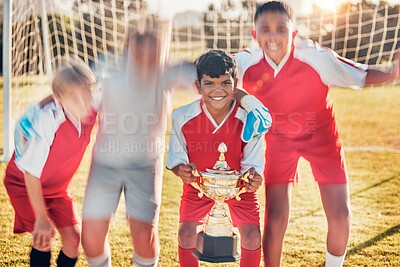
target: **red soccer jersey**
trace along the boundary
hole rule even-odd
[[[262,173],[263,169],[263,159],[262,144],[261,140],[255,139],[246,144],[241,139],[241,133],[246,115],[245,111],[236,104],[232,107],[229,113],[221,123],[217,125],[203,105],[202,101],[198,100],[177,110],[173,114],[173,128],[171,134],[167,162],[167,168],[171,169],[180,164],[196,163],[197,169],[201,171],[207,168],[212,168],[219,156],[218,147],[220,143],[224,142],[228,149],[225,155],[227,163],[232,169],[243,172],[252,167],[256,169],[258,173]]]
[[[43,195],[48,198],[53,198],[66,196],[68,185],[79,165],[84,154],[86,148],[90,141],[90,136],[95,120],[96,116],[94,112],[81,127],[81,133],[79,136],[76,126],[68,119],[61,123],[55,134],[53,142],[50,148],[49,153],[41,174],[40,179],[42,186]],[[15,162],[15,153],[14,153],[7,167],[5,181],[9,186],[13,186],[12,194],[26,194],[24,175],[22,171],[17,166]]]
[[[250,93],[260,99],[269,110],[273,119],[272,129],[266,135],[267,142],[282,140],[294,141],[299,145],[305,145],[309,139],[322,140],[328,137],[338,140],[338,132],[333,110],[333,104],[328,98],[329,85],[333,85],[345,87],[362,87],[365,81],[366,71],[366,65],[359,64],[340,57],[331,50],[318,47],[313,43],[307,40],[297,40],[293,48],[277,67],[259,48],[239,53],[235,56],[239,65],[239,78],[242,86]]]
[[[232,169],[236,170],[240,170],[241,166],[240,162],[243,154],[244,143],[241,141],[240,136],[243,123],[237,118],[230,116],[227,119],[216,132],[216,128],[208,118],[203,110],[199,115],[186,123],[182,128],[182,132],[185,138],[190,162],[195,162],[199,170],[204,170],[207,168],[212,168],[219,156],[218,148],[219,144],[223,142],[227,145],[228,149],[227,153],[225,154],[226,160]],[[236,112],[238,107],[236,105],[232,112]]]
[[[228,149],[225,155],[228,165],[233,169],[243,173],[253,166],[258,173],[262,174],[264,162],[261,138],[253,138],[248,144],[241,141],[241,132],[243,127],[243,123],[246,118],[246,112],[236,104],[232,106],[229,112],[221,123],[217,124],[207,110],[201,100],[198,100],[180,108],[173,112],[172,127],[167,162],[167,168],[172,169],[181,164],[196,163],[196,167],[200,171],[213,167],[219,156],[218,147],[221,142],[225,143]],[[206,197],[199,198],[196,189],[189,184],[184,184],[180,210],[180,221],[203,222],[204,218],[214,205],[214,201]],[[255,192],[251,193],[247,192],[241,195],[242,199],[239,201],[232,199],[227,201],[234,226],[243,225],[259,225],[260,206]]]

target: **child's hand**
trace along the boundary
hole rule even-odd
[[[245,95],[241,101],[241,106],[248,112],[246,119],[245,124],[243,128],[241,137],[244,142],[249,142],[253,138],[261,135],[262,134],[267,133],[272,123],[272,118],[267,108],[254,96],[250,95]]]
[[[196,181],[198,177],[199,176],[195,174],[197,173],[196,167],[194,163],[188,164],[190,165],[181,164],[172,169],[172,170],[174,173],[176,175],[180,177],[184,183],[189,184]]]
[[[252,168],[247,171],[248,175],[249,174],[248,178],[248,182],[245,182],[245,187],[247,192],[254,192],[258,190],[258,189],[262,184],[263,178],[256,172],[254,168]]]
[[[34,229],[32,233],[33,241],[33,245],[35,248],[45,250],[50,248],[51,246],[51,241],[52,239],[55,235],[55,230],[53,225],[47,217],[39,217],[35,222]]]

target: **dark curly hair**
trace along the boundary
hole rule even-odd
[[[229,74],[235,79],[237,75],[237,64],[235,59],[231,55],[226,52],[222,50],[210,50],[200,56],[196,61],[197,78],[200,83],[203,75],[207,75],[213,78],[216,78],[222,75]]]

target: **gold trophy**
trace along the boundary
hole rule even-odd
[[[241,258],[237,251],[237,236],[232,230],[232,224],[223,205],[225,201],[234,198],[240,200],[240,194],[247,190],[241,184],[241,180],[247,181],[247,175],[243,176],[240,172],[231,169],[225,160],[225,155],[227,148],[226,144],[222,142],[218,147],[218,151],[220,155],[218,160],[215,164],[212,169],[207,168],[205,171],[200,171],[200,184],[193,182],[192,186],[199,190],[198,196],[201,198],[204,194],[215,201],[215,203],[209,214],[201,232],[197,236],[196,249],[192,254],[200,260],[214,263],[221,262],[233,262]]]

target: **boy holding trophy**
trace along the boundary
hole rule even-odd
[[[249,179],[244,183],[245,193],[240,195],[240,202],[235,198],[225,201],[229,208],[233,224],[239,231],[241,238],[241,257],[240,266],[259,266],[261,253],[260,208],[256,191],[262,185],[262,178],[259,173],[263,173],[262,141],[260,137],[254,138],[247,143],[241,141],[241,134],[247,113],[238,104],[234,98],[234,93],[237,82],[237,73],[235,60],[225,52],[220,50],[211,50],[202,55],[196,62],[197,76],[196,85],[202,98],[180,108],[173,112],[171,133],[167,163],[167,168],[183,180],[183,192],[180,205],[179,246],[178,251],[180,266],[199,266],[198,259],[191,254],[195,251],[196,244],[197,226],[201,225],[214,205],[214,200],[204,196],[199,198],[198,191],[190,184],[194,182],[199,183],[199,178],[196,174],[196,169],[204,170],[213,166],[219,154],[218,147],[222,142],[226,144],[228,149],[225,154],[226,161],[232,169],[248,175]]]

